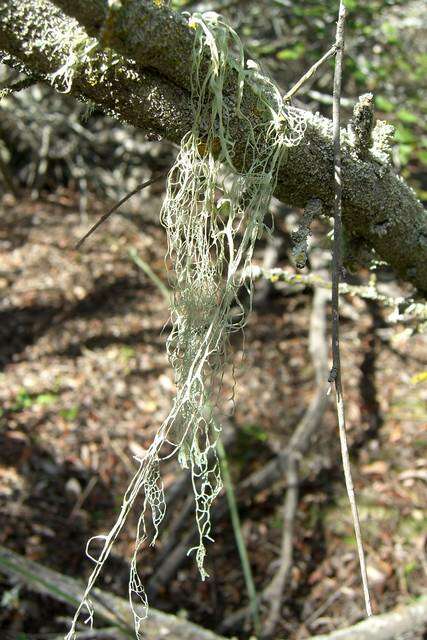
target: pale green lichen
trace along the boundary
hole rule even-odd
[[[191,87],[192,101],[194,105],[193,126],[182,140],[176,161],[169,174],[167,193],[160,217],[167,233],[170,258],[173,266],[170,279],[173,290],[171,309],[172,330],[167,343],[168,357],[175,376],[176,392],[171,410],[143,459],[125,495],[118,519],[108,536],[96,536],[103,541],[102,552],[94,559],[96,566],[89,579],[82,602],[77,610],[67,640],[76,637],[76,624],[83,606],[87,608],[91,619],[90,591],[132,506],[141,490],[145,495],[130,572],[129,597],[138,638],[142,622],[147,613],[147,599],[137,568],[137,555],[147,536],[145,521],[146,508],[150,508],[156,539],[165,511],[165,502],[159,466],[162,460],[176,455],[182,467],[190,469],[195,500],[199,540],[193,550],[203,580],[207,575],[204,565],[206,542],[212,540],[210,513],[212,503],[222,486],[216,451],[220,428],[214,419],[213,411],[220,394],[229,334],[245,326],[246,312],[238,293],[244,285],[252,297],[252,288],[245,275],[250,264],[255,242],[264,229],[264,218],[277,181],[278,171],[288,148],[299,143],[304,135],[305,121],[296,110],[284,105],[277,87],[253,64],[246,65],[242,44],[236,33],[216,14],[193,14],[190,23],[195,32]],[[235,144],[229,129],[236,118],[244,122],[248,134],[243,151],[245,169],[241,170],[232,163]],[[255,128],[241,109],[246,84],[258,95],[258,123]],[[239,310],[231,317],[231,305]]]
[[[58,91],[65,93],[69,93],[73,88],[73,83],[74,79],[81,71],[84,67],[86,77],[88,84],[95,86],[105,80],[106,73],[113,67],[124,63],[124,58],[110,49],[101,48],[97,39],[90,37],[78,27],[72,23],[69,24],[69,33],[65,36],[69,43],[68,54],[65,63],[58,69],[50,75],[50,79],[53,83]]]

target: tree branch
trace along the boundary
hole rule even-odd
[[[84,589],[81,583],[73,578],[61,574],[0,546],[0,573],[17,579],[36,592],[49,595],[59,601],[74,606],[80,602]],[[160,636],[173,640],[226,640],[212,632],[181,618],[150,608],[147,619],[144,623],[144,639],[149,640],[157,640]],[[133,618],[128,601],[106,592],[94,587],[91,598],[96,607],[98,617],[116,628],[116,637],[134,637],[134,629]]]
[[[120,1],[109,5],[107,0],[53,0],[53,3],[86,28],[88,34],[99,39],[102,45],[110,47],[119,53],[136,61],[140,68],[152,68],[185,90],[189,88],[189,72],[192,53],[194,32],[190,29],[187,19],[182,15],[152,0],[134,0]]]
[[[92,101],[107,114],[145,130],[158,133],[174,142],[179,143],[183,135],[191,128],[192,112],[189,94],[152,71],[137,71],[133,62],[118,64],[109,68],[106,64],[105,53],[93,53],[90,65],[84,64],[74,69],[71,93],[80,99]],[[11,55],[60,91],[60,82],[51,76],[67,63],[73,44],[87,37],[85,30],[74,20],[63,15],[61,11],[46,0],[0,0],[0,49]]]
[[[105,54],[95,53],[90,64],[75,68],[71,92],[81,99],[91,100],[107,113],[140,128],[158,133],[177,144],[192,125],[192,111],[189,82],[193,30],[189,29],[183,17],[153,2],[128,0],[118,14],[106,15],[106,1],[54,0],[57,4],[77,17],[91,34],[97,34],[101,42],[126,54],[127,60],[105,70]],[[363,240],[391,265],[399,276],[415,285],[421,293],[427,294],[427,215],[411,189],[387,167],[371,156],[365,159],[358,158],[346,133],[342,130],[343,223],[349,235]],[[63,66],[69,57],[73,40],[63,34],[77,33],[75,22],[47,0],[0,0],[0,48],[24,63],[33,72],[39,74],[54,86],[57,81],[50,75]],[[331,121],[303,111],[307,126],[304,139],[299,146],[290,149],[287,161],[281,168],[275,195],[290,206],[303,206],[311,197],[320,199],[326,212],[333,204],[333,151]],[[236,116],[230,126],[236,143],[234,161],[239,165],[247,135],[244,120]],[[241,108],[256,127],[257,97],[247,88]],[[86,32],[81,28],[78,36],[83,37]]]
[[[329,634],[311,637],[309,640],[394,640],[409,632],[424,632],[427,624],[427,596],[424,596],[414,603],[406,606],[399,606],[393,611],[380,615],[372,616],[361,622],[351,627],[335,631]]]

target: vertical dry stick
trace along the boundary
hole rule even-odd
[[[293,551],[295,522],[298,505],[298,486],[299,480],[298,476],[299,464],[298,458],[294,455],[290,455],[288,463],[287,476],[287,490],[283,510],[283,529],[280,565],[278,570],[267,588],[263,594],[264,599],[268,599],[270,609],[263,628],[263,638],[272,638],[277,625],[280,619],[283,600],[283,593],[293,565]]]
[[[336,51],[333,94],[333,130],[334,152],[334,232],[333,255],[332,290],[332,342],[333,364],[329,380],[335,383],[337,413],[344,473],[347,491],[352,513],[365,601],[366,612],[369,617],[372,613],[365,560],[359,517],[352,480],[346,433],[345,414],[342,390],[340,359],[339,330],[339,285],[342,268],[342,258],[341,254],[342,240],[342,224],[341,220],[342,198],[341,170],[340,135],[340,108],[343,52],[344,42],[344,27],[346,12],[344,2],[340,0],[336,39]]]

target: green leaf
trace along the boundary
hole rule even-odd
[[[395,140],[400,143],[407,144],[412,144],[416,142],[416,139],[414,134],[409,128],[399,124],[396,128],[395,136]]]
[[[390,112],[394,111],[395,108],[393,104],[386,98],[383,96],[379,95],[375,97],[375,101],[377,109],[384,112]]]
[[[381,29],[386,36],[391,37],[397,37],[398,35],[398,30],[397,26],[389,22],[385,22],[381,25]]]
[[[61,417],[62,417],[66,420],[71,421],[75,420],[78,414],[78,406],[73,406],[67,409],[63,409],[59,412]]]
[[[30,395],[25,388],[21,388],[18,393],[15,400],[15,404],[11,407],[13,411],[22,411],[23,409],[31,407],[33,402]]]
[[[295,60],[299,58],[305,53],[305,47],[303,43],[298,43],[291,48],[284,49],[280,51],[276,54],[276,58],[280,60]]]
[[[410,123],[414,123],[418,121],[418,117],[414,114],[406,110],[402,109],[397,112],[397,117],[403,122]]]
[[[268,435],[262,428],[257,425],[251,424],[247,424],[242,427],[242,431],[249,437],[259,441],[264,442],[268,440]]]
[[[413,146],[408,144],[400,144],[399,147],[399,158],[400,162],[402,165],[406,165],[409,161],[413,152]]]
[[[35,399],[35,404],[36,404],[40,406],[49,406],[53,404],[57,401],[58,397],[57,395],[50,393],[39,394]]]

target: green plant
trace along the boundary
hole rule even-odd
[[[35,395],[29,393],[27,389],[21,388],[16,395],[14,404],[11,406],[11,410],[15,412],[19,412],[31,407],[34,405],[42,406],[49,406],[55,403],[58,399],[58,395],[54,393],[48,392],[43,393]]]
[[[64,419],[69,421],[73,421],[77,418],[79,409],[78,406],[75,405],[66,409],[61,409],[59,413]]]

